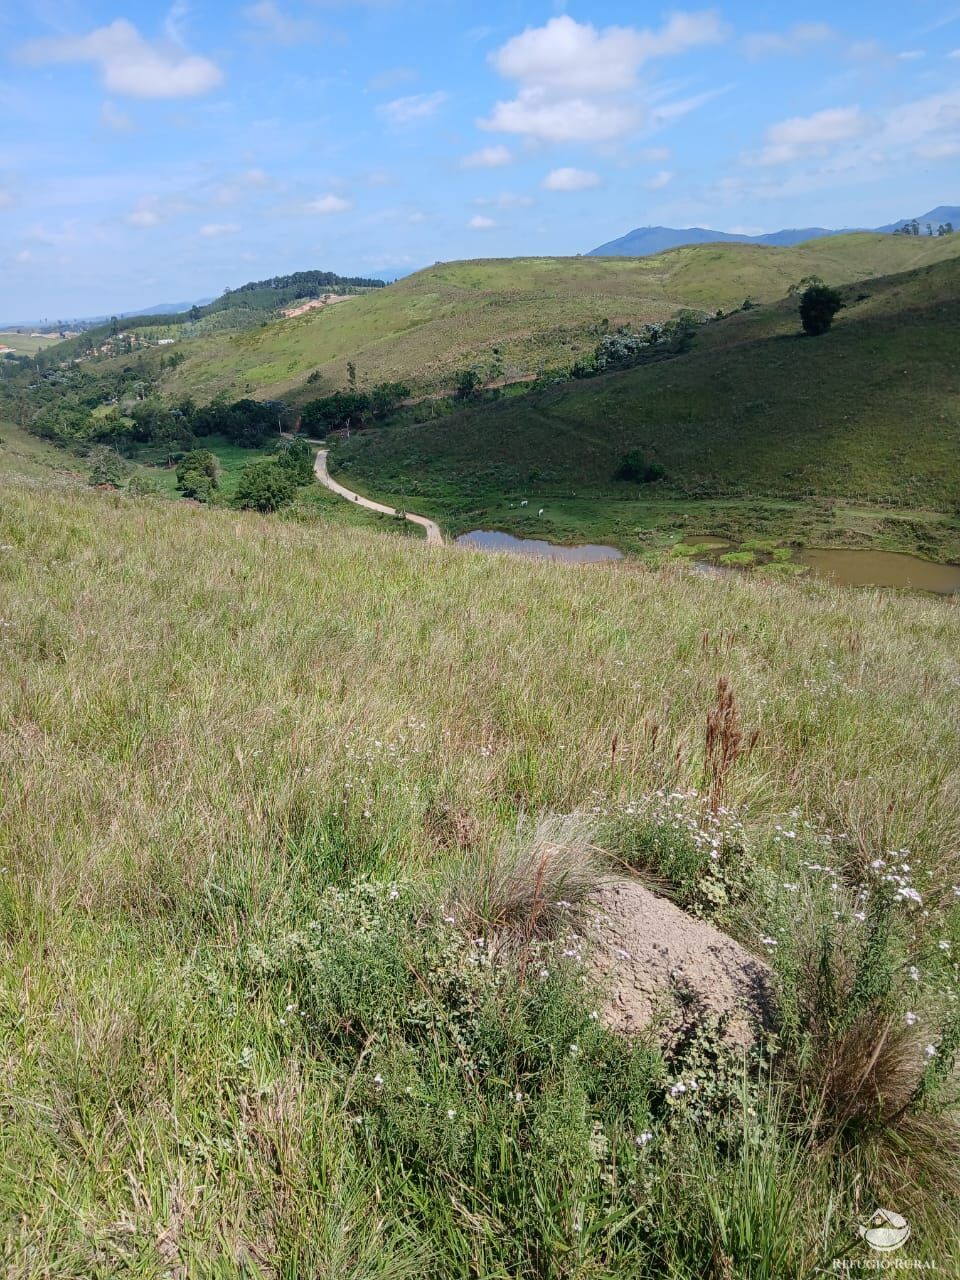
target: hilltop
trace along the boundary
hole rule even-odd
[[[551,386],[522,397],[462,410],[455,417],[369,433],[338,446],[335,462],[371,491],[416,498],[419,509],[446,516],[457,531],[492,515],[499,527],[530,533],[530,515],[511,508],[508,501],[537,494],[551,508],[541,529],[549,536],[619,535],[622,546],[636,546],[637,526],[647,526],[642,502],[657,499],[674,523],[684,502],[735,502],[759,512],[769,499],[803,501],[817,497],[951,511],[960,493],[960,362],[955,339],[960,321],[960,258],[845,288],[845,306],[829,335],[811,340],[800,333],[795,298],[738,312],[697,329],[690,351],[665,359],[656,354],[634,369]],[[641,490],[616,478],[622,459],[633,450],[663,469],[665,478]],[[960,552],[957,532],[947,518],[936,537],[926,523],[914,530],[943,556]],[[785,511],[779,521],[780,533],[791,532],[795,519]],[[578,529],[577,505],[592,512]],[[723,520],[715,505],[701,518]],[[598,499],[611,504],[597,512]],[[766,260],[767,251],[748,250]]]

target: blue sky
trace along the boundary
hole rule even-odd
[[[248,279],[311,267],[366,274],[408,270],[440,260],[525,254],[574,254],[647,223],[756,231],[804,225],[875,225],[960,199],[960,0],[784,4],[733,2],[674,9],[636,3],[425,0],[177,0],[168,7],[132,0],[0,0],[0,319],[77,316],[212,295]]]

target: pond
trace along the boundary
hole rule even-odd
[[[503,532],[490,530],[473,530],[455,539],[458,545],[478,550],[518,554],[532,558],[581,564],[592,564],[623,559],[623,553],[613,546],[590,544],[567,546],[555,544],[545,540],[519,538]]]
[[[812,574],[842,586],[870,586],[909,589],[947,595],[960,593],[960,565],[937,564],[908,554],[877,551],[831,548],[808,550],[797,555],[794,562],[808,566]]]

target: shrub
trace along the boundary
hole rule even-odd
[[[123,481],[125,472],[122,460],[114,450],[106,448],[92,450],[89,456],[91,464],[88,481],[91,486],[108,485],[119,488]]]
[[[214,492],[219,487],[220,461],[210,450],[196,449],[185,453],[179,461],[176,472],[178,486],[184,496],[202,502],[209,502]]]
[[[666,470],[661,464],[650,462],[640,450],[631,450],[623,456],[615,474],[615,479],[643,484],[656,482],[665,478]]]
[[[808,335],[817,336],[824,334],[829,330],[836,314],[843,306],[842,297],[835,289],[821,283],[810,285],[801,296],[799,308],[803,329]]]
[[[269,459],[248,464],[240,474],[235,499],[237,507],[268,513],[275,511],[290,500],[298,487],[296,477],[289,468],[283,466],[276,460]]]

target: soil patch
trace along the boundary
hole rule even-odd
[[[663,1039],[672,1040],[708,1015],[724,1018],[728,1043],[747,1048],[769,1020],[773,1003],[770,967],[724,933],[685,912],[634,880],[615,880],[604,885],[584,903],[585,931],[590,941],[586,958],[589,971],[603,982],[609,994],[601,1016],[611,1028],[626,1035],[641,1032],[656,1019],[663,1027]]]

